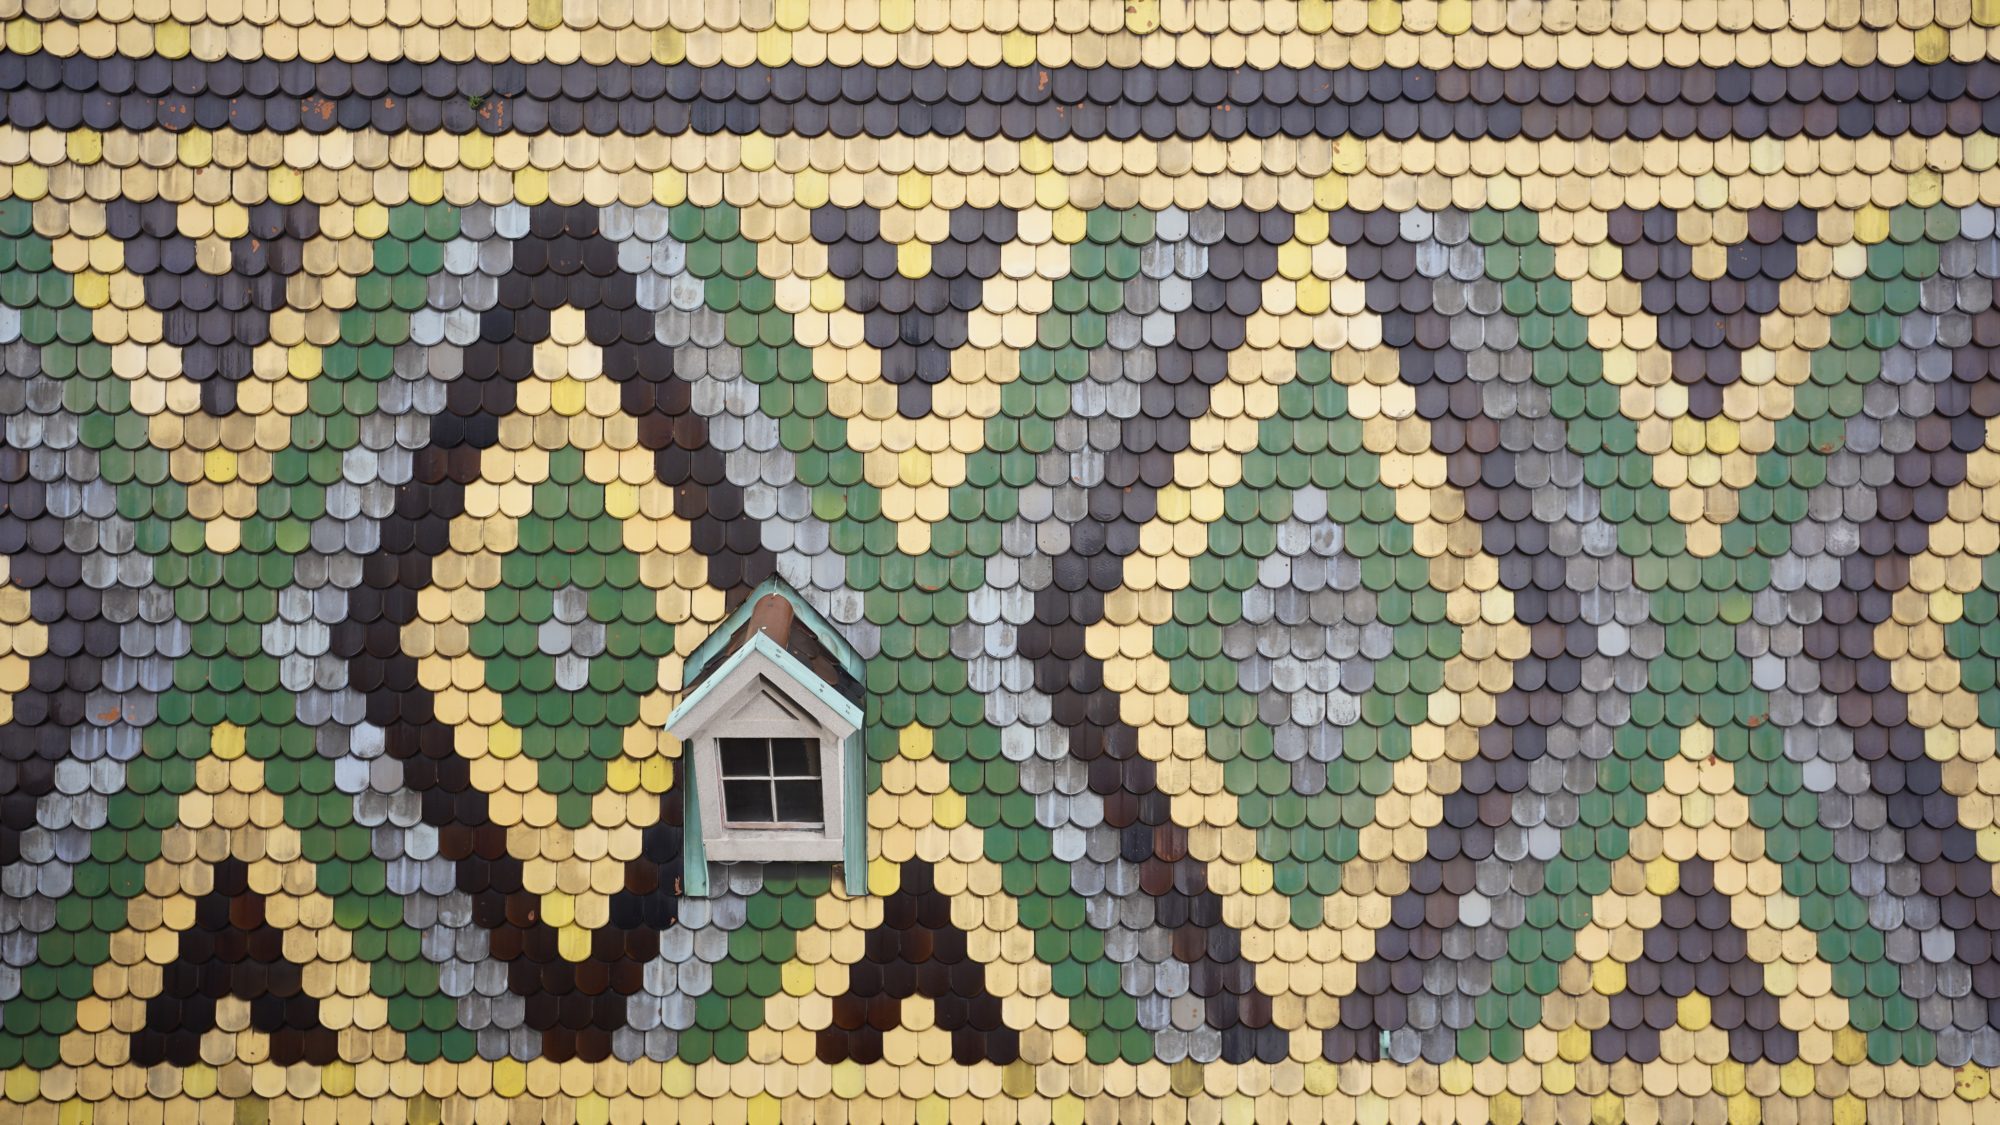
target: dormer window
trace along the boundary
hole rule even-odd
[[[824,825],[824,800],[820,750],[816,739],[794,738],[722,738],[717,740],[722,792],[724,826],[731,828],[819,829]]]
[[[866,892],[859,731],[862,716],[861,659],[830,624],[789,587],[775,580],[762,586],[688,658],[682,702],[668,719],[667,730],[681,741],[687,865],[683,888],[690,894],[706,894],[709,862],[839,862],[850,894]]]

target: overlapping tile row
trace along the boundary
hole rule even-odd
[[[0,53],[0,115],[24,129],[222,129],[325,133],[346,128],[419,133],[746,133],[888,137],[902,135],[1055,140],[1273,137],[1618,139],[1975,134],[2000,127],[2000,62],[1654,67],[1387,66],[1370,70],[1316,66],[1263,70],[1212,64],[1166,66],[819,64],[675,65],[573,62],[252,61],[73,56]]]
[[[712,1119],[1177,1120],[1191,1114],[1275,1120],[1859,1119],[1985,1115],[2000,1054],[1999,768],[2000,549],[2000,184],[1980,5],[1789,18],[1784,10],[1588,14],[1559,29],[1482,5],[1278,6],[1078,5],[1088,19],[982,7],[998,53],[929,65],[867,47],[904,17],[866,5],[693,17],[528,5],[492,17],[508,49],[484,63],[214,62],[199,19],[93,43],[89,11],[12,19],[0,78],[0,698],[0,1116],[626,1120],[706,1111]],[[865,656],[869,895],[850,894],[832,865],[716,865],[709,895],[688,895],[681,748],[662,732],[697,644],[772,575],[798,588]],[[450,36],[445,10],[328,25],[242,24],[270,42]],[[1421,62],[1432,40],[1587,44],[1584,54]],[[1272,57],[1144,55],[1206,19]],[[1412,57],[1324,70],[1300,40],[1405,45]],[[1132,44],[1132,60],[1049,58],[1056,35]],[[626,67],[626,31],[675,65]],[[619,48],[560,59],[538,36]],[[1593,53],[1612,32],[1659,55]]]
[[[228,1],[129,4],[113,0],[47,6],[12,2],[4,13],[8,46],[100,56],[111,52],[209,60],[233,57],[451,60],[504,58],[642,62],[849,61],[914,56],[946,63],[998,61],[1127,65],[1178,59],[1265,68],[1316,61],[1367,68],[1384,62],[1441,65],[1465,56],[1541,66],[1556,60],[1684,65],[1700,61],[1938,61],[1988,56],[2000,14],[1982,0],[1901,0],[1872,4],[1786,2],[1514,5],[1495,0],[1442,0],[1401,3],[1357,0],[991,0],[983,3],[928,4],[907,0],[862,0],[816,5],[807,0],[733,0],[717,4],[554,0],[330,2],[257,7]]]

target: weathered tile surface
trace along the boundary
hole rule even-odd
[[[0,1121],[1118,1122],[1987,1120],[2000,1061],[2000,221],[2000,5],[1923,0],[1860,4],[791,0],[414,3],[0,2]],[[771,575],[798,587],[866,655],[869,891],[850,896],[833,865],[717,866],[710,896],[685,897],[680,746],[661,732],[696,644]]]

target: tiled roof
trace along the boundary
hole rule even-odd
[[[0,1122],[503,1122],[921,1125],[1988,1121],[2000,1059],[2000,220],[2000,5],[1991,1],[1353,0],[0,0]],[[662,731],[698,645],[776,576],[861,653],[869,894],[850,894],[836,865],[713,865],[710,895],[687,895],[679,745]]]

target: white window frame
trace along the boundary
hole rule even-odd
[[[779,735],[747,734],[738,729],[710,740],[715,745],[719,761],[718,775],[722,783],[722,814],[725,825],[733,830],[750,829],[792,832],[822,828],[825,820],[824,767],[826,760],[823,738],[809,734]],[[811,782],[822,790],[819,796],[821,816],[813,820],[788,820],[778,817],[778,782]],[[765,820],[743,820],[731,818],[727,785],[753,783],[771,799],[772,816]],[[726,761],[722,763],[722,746],[732,742],[753,744],[764,752],[765,766],[750,774],[730,775]],[[815,768],[810,772],[786,774],[777,772],[775,744],[779,742],[807,745],[817,748],[814,756]]]
[[[670,731],[683,742],[683,762],[690,764],[695,811],[706,862],[842,862],[848,842],[850,754],[859,753],[854,738],[859,713],[852,703],[837,699],[809,670],[761,635],[733,657],[670,723]],[[724,818],[719,740],[737,738],[801,738],[815,741],[820,749],[823,822],[817,826],[787,827],[733,825]]]
[[[842,764],[845,735],[835,736],[824,723],[810,718],[779,719],[766,715],[743,715],[769,696],[792,702],[793,694],[761,674],[737,689],[723,715],[712,720],[695,738],[696,768],[700,771],[698,793],[703,835],[709,861],[721,862],[839,861],[843,853],[844,770]],[[723,738],[798,738],[819,745],[822,821],[817,826],[739,825],[725,819],[719,744]]]

